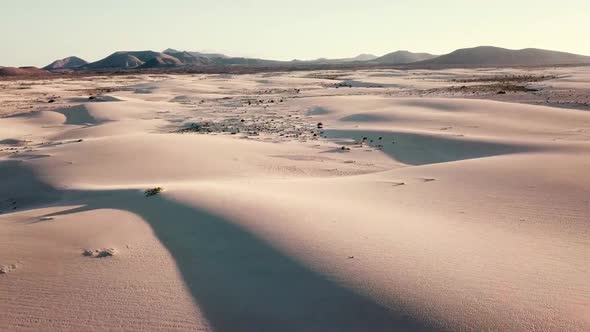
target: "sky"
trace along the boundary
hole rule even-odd
[[[95,0],[0,0],[0,66],[44,66],[57,59],[75,55],[94,62],[118,50],[163,50],[170,47],[181,50],[221,52],[230,55],[282,60],[350,57],[363,53],[381,55],[398,50],[444,54],[459,48],[490,45],[516,49],[534,47],[590,55],[590,1],[585,0],[375,0]]]

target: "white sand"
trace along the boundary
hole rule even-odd
[[[412,330],[585,331],[590,329],[590,177],[590,111],[536,104],[524,95],[512,94],[510,102],[489,95],[455,99],[442,95],[419,97],[426,90],[448,85],[447,78],[480,74],[473,69],[431,72],[372,71],[347,73],[335,81],[308,73],[242,75],[153,76],[36,82],[30,89],[19,90],[14,83],[1,82],[2,114],[21,114],[0,119],[0,266],[15,266],[0,276],[0,330],[398,331]],[[578,106],[590,87],[588,68],[554,69],[567,77],[533,84],[545,86],[543,93],[575,85]],[[175,133],[193,121],[258,126],[258,135],[219,133]],[[85,89],[129,85],[135,88],[107,93],[103,101],[90,101]],[[347,80],[383,84],[382,88],[370,87],[334,88],[333,83]],[[84,257],[84,249],[116,248],[114,257]],[[35,100],[45,92],[60,96],[55,105]],[[324,138],[314,139],[309,130],[322,122]],[[162,194],[145,198],[144,189],[163,186]]]

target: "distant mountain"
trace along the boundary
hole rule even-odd
[[[172,49],[168,49],[161,53],[152,51],[123,51],[114,53],[103,59],[83,66],[81,69],[104,69],[144,69],[199,66],[209,65],[222,66],[234,65],[257,66],[268,66],[284,63],[279,61],[250,58],[234,57],[230,57],[220,54],[180,51]]]
[[[169,48],[166,49],[162,52],[164,53],[168,53],[166,54],[174,53],[178,53],[183,52],[175,49]]]
[[[348,59],[344,59],[344,60],[348,60],[348,62],[357,61],[369,61],[374,60],[378,58],[378,56],[371,54],[361,54],[353,58]]]
[[[143,62],[146,62],[157,56],[160,56],[164,53],[148,50],[144,50],[146,51],[130,51],[118,52],[120,53],[124,53],[129,54],[137,58]]]
[[[45,70],[35,67],[29,66],[27,67],[0,67],[0,77],[17,76],[40,76],[49,74],[49,72]]]
[[[160,68],[175,67],[179,67],[185,65],[181,60],[173,56],[163,53],[161,53],[144,62],[139,68]]]
[[[218,67],[232,66],[251,67],[287,67],[294,68],[299,67],[329,65],[404,65],[408,64],[422,66],[500,66],[535,65],[590,64],[590,57],[575,54],[531,48],[519,50],[513,50],[488,46],[460,49],[446,55],[438,56],[426,53],[414,53],[407,51],[396,51],[380,57],[370,54],[362,54],[351,58],[329,59],[323,58],[305,61],[296,60],[290,61],[281,61],[264,59],[240,57],[230,57],[223,54],[182,51],[168,48],[164,52],[146,51],[124,51],[116,52],[98,61],[89,63],[77,57],[70,57],[56,61],[43,68],[52,71],[89,70],[116,70],[172,68],[209,66]],[[44,72],[40,69],[3,67],[0,74],[5,76],[26,75],[38,75]]]
[[[46,66],[42,69],[52,71],[59,70],[74,69],[85,65],[89,63],[79,57],[73,56],[68,57],[63,59],[57,60]]]
[[[352,58],[342,58],[334,59],[320,58],[315,60],[303,61],[296,61],[298,62],[318,64],[341,64],[355,62],[361,62],[373,60],[377,58],[377,56],[370,54],[361,54],[357,56]]]
[[[237,57],[231,57],[223,54],[215,53],[208,53],[189,51],[179,51],[171,48],[164,50],[164,53],[179,58],[184,61],[186,65],[204,65],[227,66],[237,65],[250,66],[269,66],[287,63],[282,61],[268,60],[255,58]]]
[[[169,61],[167,55],[158,52],[150,51],[120,51],[114,53],[103,59],[86,65],[81,68],[86,69],[129,69],[138,68],[147,62],[157,57],[161,57],[161,61],[165,63]],[[158,60],[154,61],[158,63]]]
[[[460,49],[445,55],[432,59],[416,63],[422,65],[461,65],[476,66],[480,65],[491,66],[549,65],[578,64],[590,63],[590,57],[586,56],[569,53],[539,49],[530,48],[518,50],[512,50],[503,48],[488,46],[483,46],[479,47]]]
[[[261,59],[255,58],[233,57],[228,57],[226,58],[211,58],[211,64],[221,66],[241,65],[246,66],[274,66],[288,63],[283,61]]]
[[[195,55],[189,52],[183,51],[177,51],[169,49],[163,52],[168,55],[172,56],[178,59],[185,65],[207,65],[211,63],[210,58],[205,56],[199,55]]]
[[[414,53],[407,51],[397,51],[395,52],[389,53],[385,55],[372,60],[371,62],[380,64],[397,65],[402,64],[406,64],[432,59],[438,56],[426,53]]]
[[[196,51],[180,51],[173,49],[169,48],[165,50],[164,49],[163,53],[174,55],[178,53],[187,53],[195,57],[218,58],[230,58],[230,56],[218,53],[194,52]]]
[[[83,67],[86,69],[125,69],[136,68],[144,64],[144,61],[132,54],[130,54],[134,52],[116,52],[112,54],[101,60],[88,64]]]

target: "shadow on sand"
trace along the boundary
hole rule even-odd
[[[339,130],[326,130],[324,135],[342,145],[350,145],[351,141],[360,142],[363,137],[367,137],[366,144],[370,146],[377,147],[391,158],[404,164],[415,166],[495,156],[539,150],[537,147],[513,144],[505,144],[493,142],[477,141],[463,139],[449,135],[427,135],[388,131]]]
[[[376,303],[371,299],[353,291],[314,271],[282,253],[266,242],[231,221],[197,208],[181,204],[162,195],[146,197],[139,190],[117,190],[95,191],[61,190],[49,187],[21,162],[0,163],[0,175],[15,179],[0,190],[1,200],[22,181],[27,185],[27,191],[40,189],[64,205],[83,205],[80,207],[51,214],[47,217],[103,209],[117,209],[132,212],[148,222],[158,238],[172,255],[194,299],[215,331],[231,332],[252,331],[418,331],[434,329],[423,322]]]

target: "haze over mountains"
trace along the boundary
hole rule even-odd
[[[525,66],[579,64],[590,64],[590,56],[547,50],[530,48],[517,50],[488,46],[460,49],[444,55],[435,55],[427,53],[414,53],[407,51],[397,51],[378,57],[371,54],[361,54],[353,58],[327,59],[282,61],[265,59],[238,57],[233,57],[217,53],[207,53],[167,49],[162,52],[148,51],[122,51],[116,52],[100,60],[90,63],[78,57],[73,57],[57,60],[42,69],[31,67],[12,68],[8,67],[0,67],[0,76],[13,76],[30,75],[56,71],[101,70],[162,69],[171,68],[189,68],[213,66],[221,67],[228,66],[277,67],[284,67],[334,65],[361,65],[372,66],[388,65],[473,67],[477,66]]]

